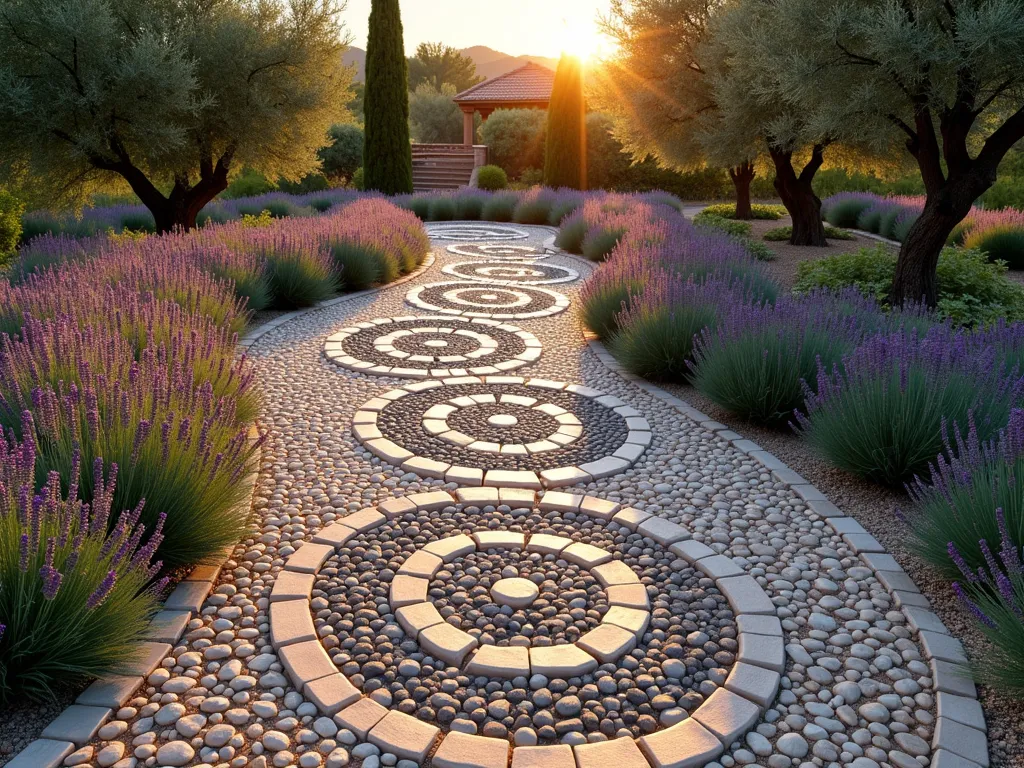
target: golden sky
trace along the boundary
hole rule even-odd
[[[595,25],[596,15],[607,11],[609,0],[401,0],[406,49],[411,54],[419,42],[442,42],[457,48],[484,45],[512,55],[529,54],[556,57],[564,51],[587,55],[602,44]],[[353,44],[365,49],[370,0],[349,0],[344,16],[346,25],[354,37]]]

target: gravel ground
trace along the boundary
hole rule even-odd
[[[772,453],[822,491],[847,514],[855,518],[878,539],[897,560],[931,602],[932,608],[956,637],[963,641],[971,658],[981,658],[986,652],[987,642],[977,630],[952,593],[949,583],[924,562],[907,550],[905,528],[897,517],[897,511],[907,506],[908,498],[904,493],[864,481],[826,463],[816,456],[808,445],[791,433],[758,427],[733,417],[690,386],[666,384],[665,388],[713,418],[727,425]],[[1016,768],[1024,765],[1024,731],[1021,727],[1020,702],[987,686],[979,686],[979,696],[987,721],[992,764],[994,768]]]
[[[629,505],[685,526],[697,541],[725,556],[759,582],[773,601],[786,639],[788,657],[779,697],[750,731],[709,768],[754,764],[776,768],[841,764],[864,768],[892,765],[908,768],[927,765],[935,713],[931,674],[903,614],[875,575],[787,486],[774,480],[762,465],[606,368],[582,343],[582,328],[573,311],[518,322],[544,345],[540,359],[517,374],[578,383],[615,396],[642,413],[655,428],[651,445],[633,466],[617,475],[576,487],[579,491]],[[81,753],[81,764],[104,764],[111,755],[134,755],[140,765],[337,768],[360,761],[368,768],[404,764],[324,716],[291,685],[269,639],[268,595],[287,557],[325,526],[363,508],[409,493],[455,486],[407,472],[378,460],[352,436],[352,418],[360,404],[406,381],[351,372],[324,360],[324,340],[339,329],[358,321],[412,314],[404,299],[410,286],[402,286],[304,315],[262,336],[251,351],[266,398],[260,424],[269,432],[253,502],[259,529],[234,549],[201,613],[140,691]],[[639,718],[656,705],[643,700],[663,683],[638,682],[625,693]],[[442,265],[465,258],[448,253],[443,243],[434,247],[439,261],[415,283],[438,282]],[[494,682],[487,686],[487,707],[525,692]],[[599,681],[586,676],[551,683],[570,696]],[[602,741],[607,734],[584,727],[565,734],[566,741]],[[549,232],[520,226],[530,235],[516,242],[539,247]],[[589,275],[590,266],[558,254],[549,260]],[[580,282],[556,286],[575,303]],[[696,693],[710,695],[715,679],[700,680]],[[394,622],[388,613],[377,621]]]

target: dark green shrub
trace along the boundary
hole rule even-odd
[[[763,236],[764,240],[776,242],[789,241],[792,236],[792,226],[784,226],[771,229],[765,232]],[[826,239],[851,241],[856,239],[856,236],[843,229],[839,229],[831,226],[824,226]]]
[[[382,255],[370,247],[345,240],[332,242],[329,246],[337,277],[343,290],[347,292],[364,290],[383,281]]]
[[[197,216],[196,221],[198,227],[204,227],[210,224],[218,224],[225,223],[233,219],[232,214],[228,211],[220,203],[214,202],[204,207]]]
[[[494,191],[506,189],[508,185],[508,178],[506,172],[501,168],[495,165],[487,165],[482,167],[478,170],[477,181],[478,188],[487,191]]]
[[[279,219],[302,215],[302,210],[295,204],[289,200],[281,199],[271,199],[262,204],[262,209],[268,212],[272,218]]]
[[[858,216],[856,228],[866,232],[878,234],[880,227],[883,211],[882,207],[876,206],[870,206]]]
[[[360,126],[353,124],[336,124],[327,131],[331,142],[328,146],[321,148],[318,152],[323,172],[326,176],[347,183],[351,181],[358,169],[362,166],[364,146],[364,131]]]
[[[582,206],[582,199],[566,199],[559,196],[552,205],[547,224],[554,226],[560,226],[565,219],[574,213]]]
[[[486,122],[480,127],[481,141],[489,147],[489,158],[492,163],[500,167],[512,178],[520,178],[527,169],[537,169],[543,165],[547,112],[539,109],[500,109],[493,112]]]
[[[261,173],[250,168],[244,168],[240,174],[228,186],[219,196],[224,199],[239,199],[261,195],[275,190],[276,186]]]
[[[362,191],[365,189],[364,175],[364,171],[363,167],[359,167],[353,174],[350,182],[352,187],[357,190]]]
[[[535,225],[547,225],[552,207],[552,199],[541,196],[527,197],[520,201],[513,213],[513,219],[516,223]]]
[[[485,202],[485,196],[478,194],[465,193],[455,197],[456,211],[456,219],[465,221],[480,220]]]
[[[602,228],[596,228],[587,232],[582,242],[581,251],[584,258],[596,262],[603,261],[608,258],[625,233],[625,228],[608,229]]]
[[[5,188],[0,187],[0,266],[6,263],[13,255],[22,235],[22,218],[25,208],[23,203]]]
[[[861,214],[873,204],[872,200],[861,198],[848,198],[830,205],[824,217],[833,227],[848,228],[858,228],[858,221]]]
[[[280,249],[267,255],[267,273],[274,307],[278,309],[293,309],[312,306],[331,297],[336,291],[337,283],[330,262],[319,254],[300,248]]]
[[[513,194],[494,194],[485,203],[480,216],[481,220],[499,222],[511,222],[514,214],[514,210],[518,202],[518,197]]]
[[[960,325],[985,325],[1001,318],[1012,320],[1024,319],[1024,287],[1005,278],[1006,267],[990,263],[982,252],[946,247],[940,256],[937,270],[939,297],[938,308],[941,313]],[[856,287],[866,296],[873,297],[885,305],[895,272],[896,254],[883,245],[799,263],[794,291],[800,293],[819,288],[839,289],[848,286]]]
[[[131,211],[121,215],[119,223],[120,231],[143,232],[152,234],[156,232],[155,220],[152,214],[147,211]]]
[[[307,203],[312,210],[318,213],[324,213],[328,211],[336,204],[328,198],[314,198]]]
[[[583,243],[588,231],[588,225],[583,216],[579,215],[566,220],[561,226],[555,240],[556,247],[573,254],[582,255]]]
[[[329,190],[331,185],[327,177],[321,173],[307,174],[297,181],[293,181],[283,178],[279,178],[277,184],[277,189],[282,192],[292,195],[304,195]]]
[[[450,221],[456,219],[457,209],[455,201],[449,197],[439,195],[430,200],[428,211],[428,217],[429,221]]]
[[[431,197],[423,195],[417,195],[410,198],[407,203],[408,208],[422,221],[429,221],[431,204]]]
[[[905,214],[897,218],[892,229],[892,238],[900,242],[905,241],[907,236],[919,217],[917,214]]]
[[[749,237],[752,231],[752,227],[749,223],[737,220],[728,219],[701,211],[694,218],[694,224],[705,227],[719,230],[733,236],[744,237]]]
[[[884,211],[881,216],[878,225],[877,234],[888,239],[895,239],[895,228],[898,220],[903,212],[901,208],[895,206]]]
[[[412,163],[409,121],[409,102],[408,69],[404,50],[403,33],[399,0],[374,0],[370,12],[365,67],[364,124],[364,182],[366,189],[392,195],[413,193]]]
[[[544,169],[544,183],[552,188],[586,189],[586,142],[585,105],[583,93],[582,65],[577,57],[563,53],[558,65],[548,108],[548,113]]]
[[[992,227],[978,232],[970,232],[965,236],[964,247],[980,250],[992,261],[1004,261],[1011,270],[1024,270],[1024,228],[1017,225],[1007,224]]]
[[[768,246],[764,243],[759,241],[745,238],[741,240],[743,246],[752,257],[760,261],[773,261],[776,257],[776,253]]]
[[[619,282],[608,282],[593,286],[588,292],[582,304],[581,316],[585,326],[595,333],[600,339],[607,340],[613,337],[619,329],[617,318],[628,305],[632,296],[637,296],[642,288],[639,284],[627,284]]]
[[[751,204],[751,218],[763,220],[777,220],[788,214],[783,206],[760,204]],[[736,207],[735,203],[712,204],[704,208],[700,213],[729,219],[736,219]]]

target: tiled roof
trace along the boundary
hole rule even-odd
[[[457,95],[453,98],[457,102],[546,102],[550,99],[555,75],[554,71],[538,64],[532,62],[505,74],[485,81]]]

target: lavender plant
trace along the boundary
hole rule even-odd
[[[727,303],[719,308],[719,322],[716,329],[704,329],[694,343],[692,382],[699,391],[726,410],[754,423],[777,427],[786,426],[804,400],[804,381],[814,381],[819,365],[829,369],[855,348],[864,335],[865,326],[870,327],[882,314],[878,306],[853,290],[848,290],[840,297],[827,292],[816,292],[804,297],[785,297],[774,304],[738,302]]]
[[[980,542],[1001,539],[1018,548],[1024,544],[1024,410],[1014,409],[1007,425],[995,439],[982,440],[972,417],[965,435],[958,430],[945,436],[945,450],[932,465],[929,479],[917,479],[907,487],[914,506],[906,515],[911,533],[911,545],[916,553],[953,579],[957,574],[957,569],[947,556],[949,546],[953,545],[972,570],[987,564]]]
[[[1007,424],[1011,410],[1024,393],[1024,378],[1008,374],[992,349],[979,354],[968,333],[937,325],[920,337],[912,330],[872,336],[831,370],[821,365],[815,382],[806,387],[804,413],[797,413],[798,430],[820,454],[836,466],[876,482],[899,486],[922,474],[943,448],[943,428],[967,430],[969,416],[974,418],[979,439],[986,440]]]
[[[997,530],[1000,547],[997,559],[984,538],[976,544],[984,559],[984,566],[971,566],[954,543],[950,542],[948,548],[949,556],[964,578],[964,582],[954,582],[952,586],[954,592],[974,620],[977,627],[990,643],[990,647],[973,664],[975,678],[1018,697],[1024,696],[1024,568],[1019,540],[1013,540],[1002,509],[996,509],[993,524]]]
[[[97,457],[91,466],[82,467],[82,456],[75,450],[67,476],[39,470],[31,415],[25,412],[22,430],[28,437],[21,443],[0,436],[0,702],[50,696],[57,686],[118,672],[134,659],[165,582],[153,581],[162,564],[151,561],[162,540],[162,514],[148,527],[141,524],[142,502],[115,517],[118,467],[112,464],[105,475],[103,460]],[[79,499],[77,478],[81,470],[88,474],[93,491],[90,504]],[[37,492],[36,477],[44,477]]]

